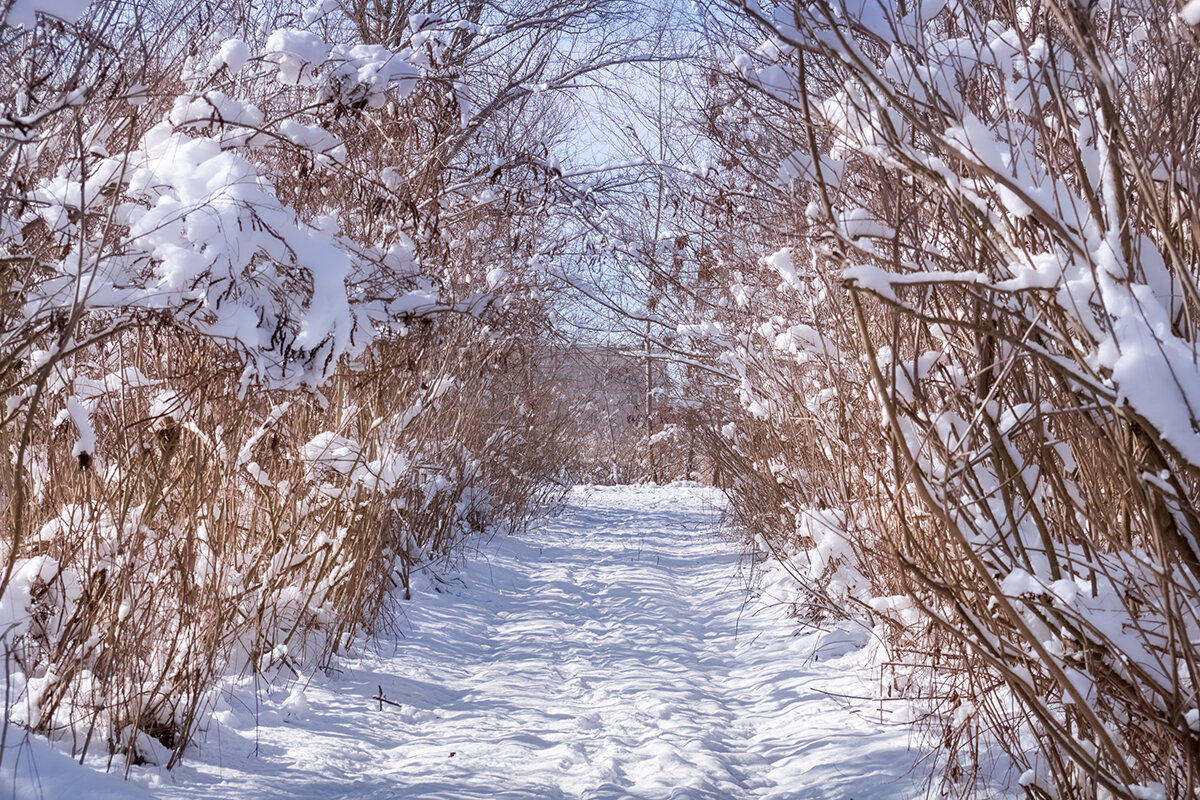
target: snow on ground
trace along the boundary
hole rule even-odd
[[[15,800],[152,800],[154,794],[137,785],[121,780],[123,766],[120,757],[113,761],[115,774],[106,774],[80,765],[66,754],[57,750],[44,738],[8,725],[0,758],[0,798]],[[102,770],[108,760],[96,759],[96,765]]]
[[[783,604],[747,600],[736,546],[718,537],[717,495],[698,486],[587,488],[573,493],[564,512],[524,534],[495,540],[476,553],[442,593],[419,596],[406,610],[408,628],[301,688],[228,704],[189,761],[170,775],[140,767],[136,779],[160,798],[439,798],[533,798],[587,800],[834,800],[900,800],[924,796],[923,779],[904,727],[880,725],[878,707],[857,698],[877,693],[877,681],[863,663],[864,633],[798,634]]]

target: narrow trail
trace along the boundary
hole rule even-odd
[[[880,725],[878,710],[846,696],[872,692],[851,635],[795,635],[780,606],[746,601],[736,547],[717,538],[713,495],[701,488],[674,487],[577,490],[564,512],[526,534],[494,542],[477,555],[446,591],[419,599],[408,610],[410,630],[329,677],[249,711],[224,711],[193,759],[174,775],[155,778],[149,790],[160,797],[291,798],[534,798],[584,800],[790,800],[803,798],[903,800],[925,795],[903,727]]]

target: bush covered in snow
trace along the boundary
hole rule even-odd
[[[855,2],[747,4],[722,31],[727,41],[744,36],[727,81],[714,74],[705,97],[706,119],[725,172],[705,184],[706,202],[738,218],[725,241],[724,302],[688,333],[732,381],[744,412],[729,415],[719,451],[735,512],[760,541],[783,552],[808,551],[802,576],[829,614],[856,607],[888,627],[896,656],[915,671],[905,691],[925,702],[927,727],[943,750],[947,784],[968,792],[975,778],[1000,780],[1031,797],[1193,797],[1198,789],[1200,586],[1200,388],[1197,196],[1200,185],[1194,76],[1200,57],[1193,10],[1170,3]],[[990,764],[1002,752],[1011,772]]]
[[[0,34],[0,70],[15,91],[0,101],[4,191],[0,204],[0,443],[8,456],[0,470],[0,491],[8,508],[0,550],[0,639],[7,668],[7,719],[65,742],[74,755],[100,750],[176,763],[212,709],[221,677],[256,675],[272,681],[326,664],[361,632],[389,623],[392,598],[409,592],[411,571],[455,557],[468,534],[522,524],[562,492],[556,482],[573,443],[562,434],[573,405],[549,371],[552,298],[543,291],[538,259],[558,246],[553,224],[560,199],[537,160],[507,136],[516,125],[552,138],[554,129],[534,93],[513,90],[526,66],[517,53],[553,53],[555,43],[525,26],[425,15],[382,20],[327,2],[294,15],[288,6],[99,3],[66,20],[64,6],[18,3]],[[563,13],[586,21],[591,10],[576,7]]]

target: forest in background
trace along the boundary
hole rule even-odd
[[[177,763],[206,719],[223,676],[253,674],[268,685],[333,661],[356,637],[387,627],[415,569],[456,560],[471,537],[527,525],[577,482],[703,480],[721,487],[747,546],[790,565],[805,587],[796,614],[807,625],[852,615],[887,642],[883,691],[915,700],[946,793],[968,797],[999,777],[1028,798],[1184,798],[1200,794],[1200,324],[1200,141],[1200,1],[845,0],[817,3],[716,2],[686,9],[619,1],[325,0],[316,3],[11,0],[0,33],[0,67],[13,90],[0,100],[0,428],[5,535],[0,543],[0,635],[7,667],[6,718],[83,756],[101,750],[137,764],[150,737]]]

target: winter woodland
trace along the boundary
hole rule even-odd
[[[715,487],[753,592],[761,574],[790,576],[776,630],[864,631],[873,694],[911,709],[899,724],[922,751],[930,796],[1153,800],[1200,797],[1200,206],[1200,0],[877,0],[654,2],[635,0],[317,0],[4,0],[0,8],[0,302],[0,637],[6,674],[4,736],[119,776],[185,769],[237,684],[267,695],[336,668],[366,643],[409,625],[404,609],[476,558],[482,542],[546,525],[575,485],[689,482]],[[689,572],[679,613],[701,615],[714,596]],[[695,488],[627,496],[647,505],[700,502]],[[785,679],[756,661],[736,687]],[[776,718],[748,699],[741,713]]]

